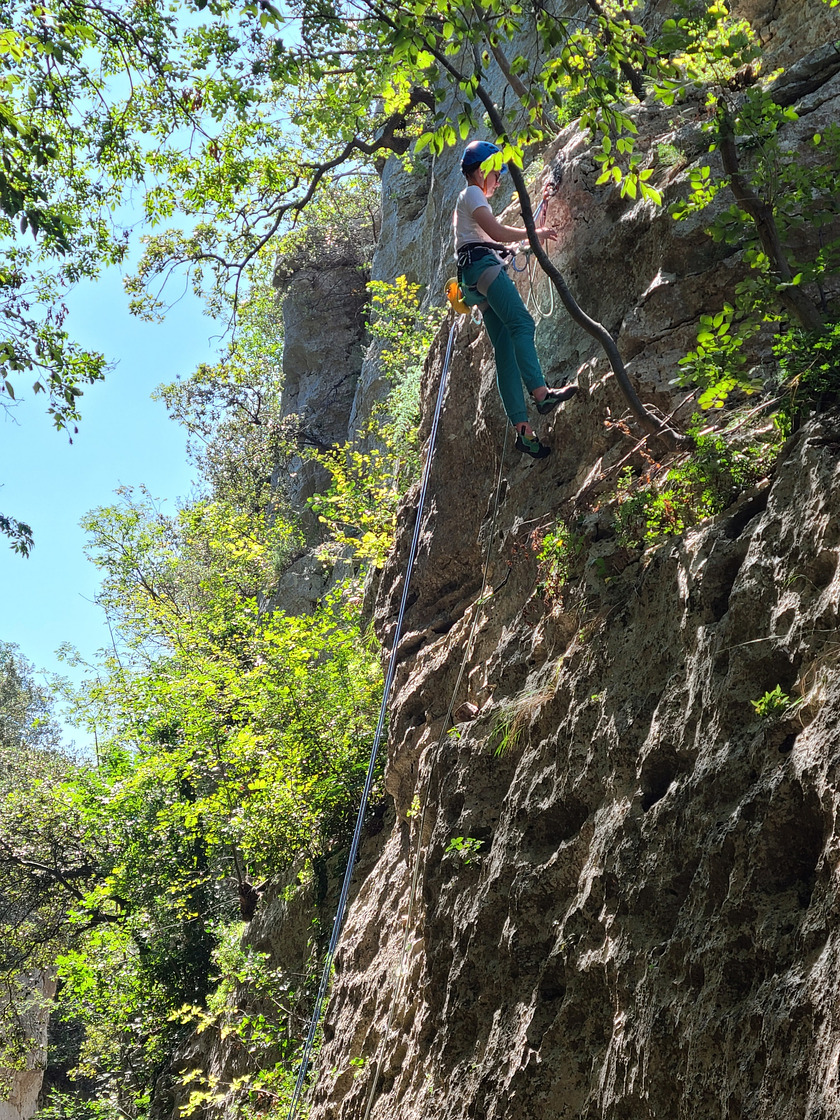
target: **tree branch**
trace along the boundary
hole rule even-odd
[[[620,70],[630,85],[634,95],[640,102],[644,100],[645,92],[642,74],[625,59],[619,63]],[[606,20],[608,19],[599,0],[585,0],[589,7],[599,18]],[[613,36],[608,27],[604,27],[604,40],[609,45],[613,40]]]
[[[806,330],[819,331],[825,326],[823,319],[816,307],[798,285],[792,284],[793,275],[782,244],[772,205],[761,198],[742,173],[735,138],[734,122],[731,111],[725,101],[721,99],[718,109],[719,143],[724,171],[728,174],[730,187],[738,204],[751,218],[756,228],[762,248],[770,261],[772,269],[781,282],[778,288],[779,300]]]
[[[550,132],[556,130],[556,124],[533,97],[519,77],[512,72],[508,59],[498,44],[494,44],[488,36],[492,53],[503,75],[510,86],[522,102],[526,106],[537,114],[543,128]]]

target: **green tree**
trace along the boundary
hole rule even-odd
[[[98,1081],[129,1115],[144,1110],[152,1087],[187,1028],[175,1013],[184,1005],[202,1008],[218,983],[215,952],[221,927],[238,916],[239,906],[262,877],[279,872],[317,874],[330,853],[347,843],[365,776],[381,684],[378,657],[361,635],[358,596],[332,595],[311,618],[290,618],[263,609],[260,597],[273,587],[275,549],[291,532],[280,520],[207,498],[166,517],[144,493],[125,492],[119,504],[92,514],[87,523],[94,557],[104,576],[100,598],[114,634],[114,647],[92,670],[76,701],[78,716],[97,742],[98,764],[74,775],[62,794],[100,841],[83,897],[65,899],[65,919],[76,933],[59,959],[63,1013],[83,1022],[86,1036],[77,1071]]]
[[[128,242],[113,219],[125,189],[141,176],[143,141],[132,134],[137,121],[132,96],[113,96],[117,86],[165,85],[171,106],[175,88],[166,71],[172,22],[152,5],[80,6],[60,0],[46,7],[11,2],[3,5],[0,38],[0,406],[8,410],[18,403],[27,384],[35,395],[43,394],[55,426],[72,434],[80,418],[79,401],[85,387],[103,378],[106,367],[104,356],[76,345],[69,332],[64,296],[69,286],[82,277],[95,277],[103,267],[123,260]],[[32,529],[17,518],[2,516],[0,526],[18,552],[26,555],[32,546]]]
[[[36,680],[34,670],[14,645],[0,641],[0,1072],[0,1087],[12,1070],[24,1068],[32,1045],[26,1027],[26,1011],[38,994],[31,978],[52,968],[57,948],[63,945],[68,932],[66,909],[69,897],[83,893],[91,876],[87,837],[60,794],[62,784],[74,771],[73,763],[60,749],[60,733],[52,715],[49,694]]]
[[[759,75],[759,47],[746,22],[732,18],[723,0],[686,5],[685,15],[658,24],[639,2],[588,0],[588,13],[566,16],[496,0],[464,4],[449,0],[424,0],[419,4],[366,0],[349,14],[338,5],[308,4],[262,10],[259,41],[265,65],[253,62],[256,39],[237,38],[239,86],[259,105],[264,96],[253,76],[270,76],[274,109],[263,104],[258,130],[232,152],[233,125],[220,127],[226,143],[209,148],[178,176],[188,188],[169,187],[168,205],[200,217],[201,233],[160,235],[140,271],[144,279],[163,274],[179,262],[197,270],[212,268],[216,284],[237,283],[249,260],[341,170],[385,151],[420,154],[426,146],[437,153],[477,128],[488,127],[500,142],[517,190],[534,254],[555,285],[569,314],[602,345],[635,417],[646,430],[678,444],[686,441],[646,411],[635,391],[610,333],[579,307],[565,281],[533,235],[533,218],[521,169],[527,147],[545,140],[553,115],[573,103],[581,125],[597,144],[603,185],[613,181],[623,197],[659,203],[654,164],[636,145],[638,102],[651,95],[668,109],[690,94],[708,93],[711,109],[708,147],[723,154],[723,176],[701,167],[694,202],[704,208],[725,188],[733,196],[745,258],[764,274],[774,300],[811,330],[821,321],[812,294],[799,290],[809,274],[794,269],[778,196],[762,180],[769,162],[768,142],[789,117],[797,86],[763,82]],[[249,140],[272,153],[271,196],[261,186],[268,164],[240,162]],[[486,78],[495,63],[509,86],[503,107],[491,98]],[[831,158],[827,155],[822,185],[817,171],[808,182],[828,199]],[[298,144],[284,145],[287,106]],[[823,253],[821,267],[833,267],[834,251]],[[214,172],[224,166],[221,191]],[[527,55],[515,44],[529,42]]]

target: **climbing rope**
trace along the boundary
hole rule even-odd
[[[528,252],[525,265],[528,275],[528,294],[526,300],[526,306],[532,313],[537,324],[544,318],[548,318],[553,315],[555,308],[555,296],[553,284],[549,284],[549,301],[547,310],[540,306],[536,292],[534,263],[529,250]],[[547,221],[548,215],[548,184],[534,214],[534,221],[536,227],[539,223],[544,211],[543,221]]]
[[[504,444],[499,466],[499,470],[479,596],[474,604],[477,608],[474,612],[468,637],[459,671],[431,763],[419,820],[417,852],[413,863],[408,905],[396,984],[393,991],[385,1030],[378,1047],[373,1065],[373,1075],[367,1097],[363,1120],[369,1120],[379,1081],[382,1065],[382,1056],[390,1036],[397,1004],[401,995],[407,971],[407,961],[410,938],[421,868],[422,841],[428,809],[436,758],[447,735],[466,667],[471,657],[482,608],[488,597],[485,593],[500,500],[509,429],[506,423]]]
[[[549,284],[549,302],[547,310],[540,307],[535,286],[535,269],[530,247],[524,242],[514,249],[509,264],[513,271],[518,274],[527,272],[528,278],[528,293],[525,301],[526,307],[531,311],[537,325],[542,319],[553,316],[555,307],[554,286]],[[548,202],[547,193],[545,193],[534,214],[535,225],[539,224],[541,213],[545,210],[547,218]],[[525,261],[521,266],[516,263],[516,256],[520,253],[524,253]]]
[[[534,276],[535,270],[533,260],[529,257],[526,263],[528,272],[529,288],[526,304],[538,324],[542,319],[551,317],[555,309],[555,295],[553,285],[549,283],[549,300],[547,309],[540,307],[537,295]]]
[[[499,469],[483,570],[481,589],[477,600],[463,657],[431,762],[418,825],[416,854],[413,862],[406,916],[396,982],[393,990],[384,1032],[377,1048],[372,1067],[372,1078],[367,1094],[363,1120],[369,1120],[382,1070],[383,1058],[390,1037],[397,1005],[401,996],[406,978],[409,946],[422,864],[423,838],[436,762],[449,729],[464,674],[471,658],[479,621],[482,616],[481,608],[489,597],[485,594],[499,507],[509,429],[506,423],[504,444]],[[554,314],[554,294],[552,286],[548,313],[539,308],[534,291],[532,264],[530,250],[526,250],[526,264],[521,268],[516,265],[515,255],[510,262],[515,272],[529,271],[529,297],[539,318]],[[534,217],[537,224],[543,209],[548,210],[548,184]]]
[[[353,870],[359,847],[365,812],[373,783],[376,762],[387,715],[387,707],[396,667],[398,645],[401,638],[411,574],[416,556],[424,507],[450,362],[459,323],[457,318],[450,331],[429,439],[428,452],[423,474],[412,541],[406,568],[403,590],[387,673],[383,687],[383,696],[366,778],[337,909],[307,1037],[296,1080],[287,1120],[295,1120],[307,1073],[346,910]],[[407,953],[421,867],[422,842],[436,760],[433,755],[418,828],[418,845],[413,867],[397,985],[394,989],[385,1031],[377,1051],[363,1120],[369,1120],[381,1070],[381,1055],[389,1037],[396,1007],[406,973]],[[460,687],[472,652],[482,607],[486,600],[485,591],[499,505],[509,430],[506,425],[480,593],[473,616],[465,651],[434,754],[439,753],[451,721]],[[534,292],[530,253],[524,267],[519,269],[512,261],[515,272],[521,272],[527,267],[529,278],[529,299],[540,317],[553,314],[554,296],[552,288],[550,309],[546,314],[538,306]],[[536,222],[548,202],[545,191],[535,215]]]
[[[386,721],[388,700],[396,668],[398,647],[401,637],[411,575],[418,547],[422,517],[451,357],[459,324],[456,318],[450,331],[429,439],[428,451],[424,468],[413,536],[405,574],[403,591],[383,691],[383,695],[366,778],[333,927],[314,1008],[288,1114],[288,1120],[295,1120],[327,991],[339,937],[345,915],[353,870],[358,851],[366,808],[374,778],[376,761]]]

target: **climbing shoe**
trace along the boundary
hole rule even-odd
[[[547,414],[560,404],[568,400],[578,391],[578,386],[569,384],[559,388],[549,388],[547,396],[539,402],[535,402],[537,410],[541,415]]]
[[[542,445],[537,437],[530,437],[524,433],[517,433],[515,448],[519,451],[528,455],[536,459],[542,459],[548,456],[551,452],[550,446]]]

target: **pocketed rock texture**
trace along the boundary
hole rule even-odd
[[[385,784],[397,811],[372,870],[359,868],[325,1021],[309,1120],[828,1120],[840,1116],[840,903],[838,802],[840,701],[840,417],[829,412],[810,421],[788,443],[772,472],[724,514],[637,557],[596,541],[610,567],[589,566],[585,585],[551,598],[540,595],[535,543],[557,518],[584,513],[603,473],[616,472],[634,447],[613,424],[625,409],[604,359],[560,312],[538,325],[538,345],[551,377],[577,379],[582,392],[538,427],[554,454],[539,464],[515,454],[505,439],[487,342],[475,325],[462,325],[455,343],[392,698]],[[677,358],[692,344],[699,312],[719,305],[740,277],[739,266],[691,224],[678,226],[646,204],[625,204],[600,187],[587,147],[569,130],[548,154],[549,169],[564,171],[554,210],[568,220],[555,255],[582,303],[616,334],[645,403],[669,413],[680,401],[669,384]],[[414,521],[415,489],[402,509],[397,543],[383,574],[375,617],[379,635],[390,649]],[[835,74],[804,95],[788,142],[801,145],[840,108],[840,82]],[[807,6],[779,3],[761,9],[768,41],[790,52]],[[444,330],[429,361],[422,433],[427,436],[447,338]],[[678,142],[691,163],[697,109],[687,105]],[[652,116],[640,126],[640,145],[665,139]],[[685,166],[662,185],[668,197],[685,189]],[[777,704],[754,705],[773,691],[790,699]],[[444,722],[452,702],[455,732]]]
[[[611,585],[597,608],[549,609],[532,594],[532,559],[515,559],[516,529],[495,546],[514,563],[509,581],[482,609],[467,695],[479,713],[441,741],[442,721],[467,635],[467,615],[442,638],[427,638],[395,700],[389,786],[397,797],[398,821],[375,868],[360,884],[338,958],[311,1120],[354,1120],[365,1115],[366,1095],[380,1066],[372,1117],[447,1120],[682,1117],[825,1118],[839,1116],[838,803],[840,696],[838,622],[840,519],[840,424],[835,416],[801,430],[773,478],[712,524],[656,550],[642,568],[629,569]],[[796,706],[762,718],[751,703],[777,687],[801,700]],[[456,502],[435,508],[435,536],[454,534],[462,509]],[[515,508],[535,480],[521,471],[506,500]],[[446,852],[455,836],[482,842],[477,856]],[[407,928],[407,907],[419,850],[419,885]],[[429,789],[425,819],[410,804]],[[504,752],[491,749],[507,733]]]

